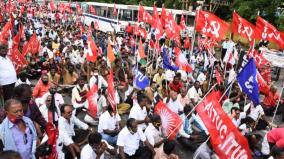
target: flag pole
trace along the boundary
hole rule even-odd
[[[281,97],[283,92],[284,86],[284,82],[282,86],[282,87],[279,98],[277,103],[276,110],[275,108],[274,114],[272,119],[272,123],[273,123],[278,109],[280,102]]]
[[[211,68],[211,71],[209,79],[208,88],[207,89],[210,87],[213,74],[215,68],[214,67],[214,63]]]
[[[194,112],[196,108],[201,102],[202,104],[202,102],[209,93],[216,87],[217,83],[215,83],[210,89],[198,103],[198,104],[195,105],[192,109],[186,116],[185,118],[186,118],[193,113],[193,110]],[[183,122],[181,120],[181,122],[177,124],[177,125],[174,129],[174,131],[173,129],[167,137],[168,140],[169,136],[171,136],[175,131]]]
[[[194,43],[195,41],[196,35],[196,31],[195,27],[196,29],[196,24],[197,14],[199,11],[200,10],[196,10],[195,13],[194,28],[193,37],[191,41],[191,45],[190,56],[190,64],[191,62],[191,57],[193,54]]]
[[[255,45],[256,41],[254,37],[253,44],[253,48],[252,49],[256,48],[255,47]],[[258,9],[257,16],[261,15],[260,14],[260,11]]]

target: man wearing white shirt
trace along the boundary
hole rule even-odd
[[[169,109],[177,114],[181,113],[183,111],[183,107],[179,100],[176,99],[178,99],[177,96],[178,98],[178,93],[172,90],[170,92],[170,97],[169,97],[165,99],[164,100],[164,101]]]
[[[155,114],[153,114],[153,116],[151,118],[151,123],[149,123],[145,131],[145,133],[144,133],[148,141],[152,146],[156,148],[157,147],[159,147],[164,143],[165,139],[164,141],[162,132],[161,123],[161,119],[159,115]]]
[[[226,39],[222,44],[221,59],[223,60],[224,57],[228,48],[229,40],[229,38],[226,38]]]
[[[138,126],[141,130],[145,130],[146,128],[146,123],[150,122],[149,121],[149,119],[147,115],[146,107],[148,100],[146,96],[142,94],[138,96],[137,95],[138,104],[134,104],[130,111],[129,118],[134,118],[138,124]]]
[[[98,89],[101,89],[103,87],[107,87],[108,85],[107,81],[100,75],[98,74],[98,70],[94,70],[94,74],[90,79],[89,84],[91,89],[93,86],[93,85],[97,84],[98,85]]]
[[[191,101],[192,104],[195,105],[200,101],[202,96],[202,92],[200,88],[200,83],[199,81],[195,81],[193,86],[189,89],[187,95]]]
[[[104,159],[105,152],[107,152],[111,154],[111,155],[115,155],[116,153],[115,149],[104,140],[102,140],[102,138],[101,134],[97,133],[91,133],[88,137],[88,144],[84,146],[81,152],[81,158],[79,159]]]
[[[15,84],[16,80],[17,82],[17,77],[15,68],[12,62],[7,55],[8,49],[7,51],[7,46],[1,45],[0,46],[0,83],[0,87],[2,87],[3,92],[3,96],[5,101],[11,98]]]
[[[121,119],[118,113],[113,112],[113,108],[109,105],[106,111],[100,116],[99,120],[98,131],[102,136],[103,139],[105,140],[109,143],[115,145],[117,141],[118,134],[120,131],[120,123]]]
[[[120,132],[118,136],[117,144],[119,148],[119,157],[122,159],[128,159],[132,158],[143,159],[147,159],[152,158],[155,154],[154,148],[153,147],[147,140],[144,134],[140,128],[139,129],[138,124],[134,118],[131,118],[127,120],[126,127],[123,128]],[[147,146],[141,147],[140,145],[140,141],[141,141]]]
[[[73,140],[74,136],[76,139],[75,134],[74,125],[75,125],[81,129],[86,130],[92,130],[90,131],[94,130],[91,128],[85,123],[79,120],[76,116],[72,115],[73,109],[74,108],[70,105],[66,104],[64,105],[62,105],[60,109],[62,116],[59,118],[58,123],[58,129],[60,130],[67,135],[66,138],[65,146],[72,145],[69,153],[67,152],[66,151],[65,156],[68,156],[70,157],[72,153],[73,158],[74,157],[78,156],[80,152],[80,148],[79,147]],[[81,133],[77,133],[77,135],[87,135],[86,133],[80,132]]]
[[[204,81],[206,81],[206,79],[207,71],[203,71],[202,73],[201,71],[197,78],[197,81],[201,82],[200,83],[200,85],[203,85]]]

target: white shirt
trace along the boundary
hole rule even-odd
[[[147,115],[146,107],[141,108],[139,105],[140,104],[137,104],[133,105],[133,106],[130,111],[129,118],[133,118],[137,120],[144,120]],[[144,123],[140,124],[138,124],[138,126],[141,130],[145,130],[146,126],[146,124]]]
[[[168,69],[167,69],[165,73],[165,77],[167,80],[168,81],[172,81],[175,75],[175,72]]]
[[[48,122],[52,122],[53,121],[49,121],[48,118],[48,109],[45,103],[44,105],[40,106],[39,109],[44,119]],[[60,114],[60,110],[59,107],[56,107],[57,111],[56,109],[57,112],[55,114],[55,118],[54,116],[55,121],[59,121],[58,120]]]
[[[182,112],[183,111],[183,107],[179,100],[177,99],[174,101],[170,98],[169,102],[166,104],[169,109],[177,114],[179,113],[177,112]],[[166,98],[165,97],[164,102],[166,102]]]
[[[251,110],[249,116],[255,121],[257,121],[258,117],[262,115],[264,115],[264,111],[261,105],[258,105],[255,107],[251,105],[250,108]]]
[[[197,81],[199,81],[201,85],[203,84],[206,79],[206,77],[204,73],[202,71],[197,78]]]
[[[70,124],[65,118],[61,116],[58,121],[58,129],[67,134],[69,139],[68,138],[69,142],[69,144],[65,144],[68,145],[70,144],[73,143],[72,136],[75,136],[74,125],[75,125],[82,129],[87,130],[89,126],[83,122],[78,119],[77,117],[72,115],[71,119],[70,120]]]
[[[106,80],[100,75],[98,75],[98,89],[101,89],[104,85],[104,87],[108,87],[108,84]],[[90,87],[91,89],[92,87],[92,86],[96,84],[97,80],[96,76],[92,76],[90,79],[89,83]]]
[[[193,86],[188,90],[187,96],[189,97],[189,98],[194,100],[194,102],[198,102],[201,98],[202,94],[200,87],[197,92],[196,88]]]
[[[156,129],[152,123],[149,123],[149,124],[146,129],[144,133],[149,143],[154,147],[155,143],[157,143],[161,141],[162,140],[163,140],[162,136],[162,132],[160,128],[159,130],[157,129]]]
[[[62,95],[58,93],[55,93],[54,95],[55,101],[55,105],[58,107],[60,107],[60,105],[64,104],[64,100]],[[38,101],[37,105],[40,107],[42,105],[46,102],[48,96],[51,95],[50,92],[46,92],[48,93],[45,93],[42,97],[37,100]]]
[[[116,126],[121,119],[118,113],[117,112],[115,116],[111,116],[109,112],[107,111],[105,111],[100,117],[99,119],[98,130],[99,133],[103,133],[103,130],[115,130]]]
[[[146,140],[146,138],[142,131],[138,126],[138,128],[137,132],[135,134],[131,134],[128,129],[129,128],[125,127],[120,131],[119,135],[118,133],[117,145],[120,146],[124,147],[124,152],[129,155],[131,156],[135,154],[136,151],[139,147],[139,143],[140,141],[145,142]]]
[[[23,80],[22,82],[20,78],[16,81],[15,86],[15,87],[22,84],[26,84],[31,85],[31,83],[28,78],[25,79],[27,80],[23,82]]]
[[[0,56],[0,85],[8,85],[16,82],[17,81],[17,77],[15,68],[12,62],[8,57],[7,55],[4,59],[4,57]]]
[[[86,145],[85,145],[81,151],[80,159],[96,159],[97,155],[94,151],[92,147],[88,144]],[[109,149],[113,149],[113,147],[106,142],[108,141],[102,140],[102,142],[106,143],[106,144]],[[100,159],[104,159],[104,152],[100,157]]]
[[[106,107],[107,107],[107,101],[105,96],[104,95],[100,95],[97,103],[98,113],[97,114],[98,116],[102,114],[103,112],[103,108]]]
[[[245,112],[241,112],[238,119],[232,118],[232,121],[236,127],[239,127],[241,123],[242,122],[240,121],[246,117],[246,113]]]

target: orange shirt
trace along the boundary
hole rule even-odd
[[[46,85],[43,84],[41,80],[41,78],[36,85],[33,91],[33,97],[36,98],[42,97],[43,95],[49,91],[50,86],[50,82]]]

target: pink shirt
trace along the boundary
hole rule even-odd
[[[268,142],[274,144],[279,148],[284,148],[284,128],[276,128],[272,130],[267,133],[267,138]]]

